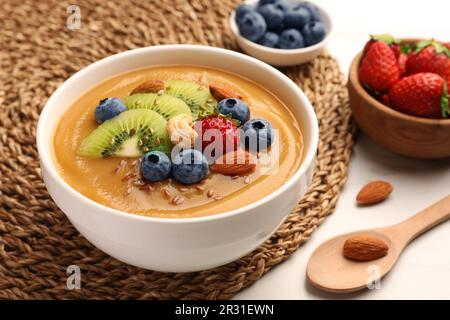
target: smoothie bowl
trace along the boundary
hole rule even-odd
[[[312,106],[301,90],[279,71],[253,58],[223,49],[191,45],[167,45],[132,50],[103,59],[85,68],[66,81],[49,99],[40,116],[37,132],[37,142],[44,179],[50,195],[80,233],[101,250],[122,261],[143,268],[161,271],[182,272],[202,270],[228,263],[252,251],[274,232],[305,192],[311,179],[318,140],[318,125]],[[211,138],[207,129],[219,134]]]

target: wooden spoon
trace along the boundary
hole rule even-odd
[[[423,233],[444,221],[450,218],[450,195],[410,218],[398,224],[387,227],[350,233],[338,236],[325,242],[314,251],[309,260],[307,267],[307,277],[311,284],[321,289],[329,292],[344,293],[352,292],[367,288],[368,283],[373,283],[373,275],[375,270],[378,273],[376,277],[380,279],[392,269],[403,250],[411,241]],[[366,262],[358,262],[347,259],[343,255],[343,247],[345,240],[354,235],[367,235],[377,237],[385,241],[389,248],[388,254],[381,258]]]

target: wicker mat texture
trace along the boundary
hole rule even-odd
[[[320,140],[315,175],[310,190],[273,237],[253,252],[240,260],[218,268],[201,272],[176,274],[147,271],[119,262],[95,248],[76,231],[48,195],[41,177],[35,143],[36,124],[40,112],[49,96],[64,80],[77,71],[103,57],[133,48],[159,44],[192,43],[223,47],[234,50],[239,50],[227,23],[229,14],[239,1],[185,0],[122,1],[84,0],[75,1],[81,10],[81,27],[78,31],[66,28],[68,1],[2,0],[0,4],[0,278],[0,299],[227,299],[259,279],[267,272],[295,252],[334,209],[346,177],[351,150],[353,128],[344,79],[335,60],[325,54],[304,66],[281,69],[304,90],[314,105],[320,124]],[[82,289],[68,291],[66,268],[74,264],[80,266],[82,274]]]

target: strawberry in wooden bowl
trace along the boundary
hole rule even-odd
[[[416,158],[430,159],[450,157],[450,113],[448,87],[450,83],[450,52],[449,45],[433,40],[404,39],[400,41],[389,35],[372,36],[363,49],[354,59],[350,68],[348,85],[351,109],[360,128],[370,137],[379,144],[396,153]]]

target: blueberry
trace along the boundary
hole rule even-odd
[[[321,15],[320,11],[317,6],[310,2],[306,1],[300,3],[293,7],[296,8],[302,7],[308,10],[311,16],[312,20],[317,21],[321,21]]]
[[[176,181],[185,184],[194,184],[202,180],[207,176],[209,171],[208,164],[206,157],[199,151],[194,149],[184,149],[174,157],[172,163],[172,174]]]
[[[284,30],[286,29],[283,21],[278,27],[279,28],[276,28],[272,30],[269,30],[277,34],[278,35]]]
[[[151,182],[155,182],[164,180],[168,178],[170,174],[171,170],[171,160],[167,155],[162,152],[158,151],[152,151],[145,154],[142,158],[140,166],[140,171],[142,178],[146,181]]]
[[[273,5],[284,12],[287,12],[289,10],[293,7],[293,5],[290,1],[286,0],[277,0],[272,4],[275,4]]]
[[[268,30],[274,30],[278,29],[283,22],[284,16],[284,15],[283,11],[272,4],[267,4],[258,8],[258,12],[262,15],[266,22]]]
[[[263,17],[259,13],[255,12],[247,12],[242,18],[239,22],[238,25],[241,35],[251,41],[256,42],[260,38],[261,38],[266,31],[267,27],[266,23]]]
[[[305,44],[302,34],[297,30],[295,29],[287,29],[280,34],[280,39],[278,45],[279,48],[284,49],[292,49],[303,48]]]
[[[240,99],[229,98],[221,100],[218,104],[217,107],[220,113],[224,115],[231,115],[231,118],[237,120],[242,124],[249,120],[250,116],[250,111],[248,106]]]
[[[246,13],[253,12],[254,10],[255,9],[251,6],[246,4],[241,4],[236,8],[235,15],[235,19],[236,23],[238,23]]]
[[[260,0],[258,4],[259,7],[263,6],[267,4],[272,4],[280,0]]]
[[[313,21],[303,27],[302,31],[302,35],[303,34],[306,45],[309,46],[313,45],[321,41],[325,38],[326,32],[324,25],[320,22]]]
[[[304,7],[298,7],[287,11],[285,14],[284,20],[284,24],[285,24],[287,28],[294,28],[298,30],[302,30],[302,29],[306,24],[310,22],[312,18],[310,12]]]
[[[242,127],[242,132],[244,136],[240,141],[245,141],[245,147],[253,151],[258,151],[263,150],[269,147],[272,143],[273,133],[271,124],[267,120],[263,119],[251,119],[245,123]]]
[[[96,108],[95,111],[95,115],[96,121],[100,124],[107,120],[112,118],[120,114],[121,113],[126,110],[126,106],[124,104],[120,99],[116,98],[105,98],[107,99],[102,99],[99,104]]]
[[[279,39],[279,38],[278,34],[271,32],[266,32],[263,36],[259,41],[258,43],[267,47],[275,48],[277,46]]]

